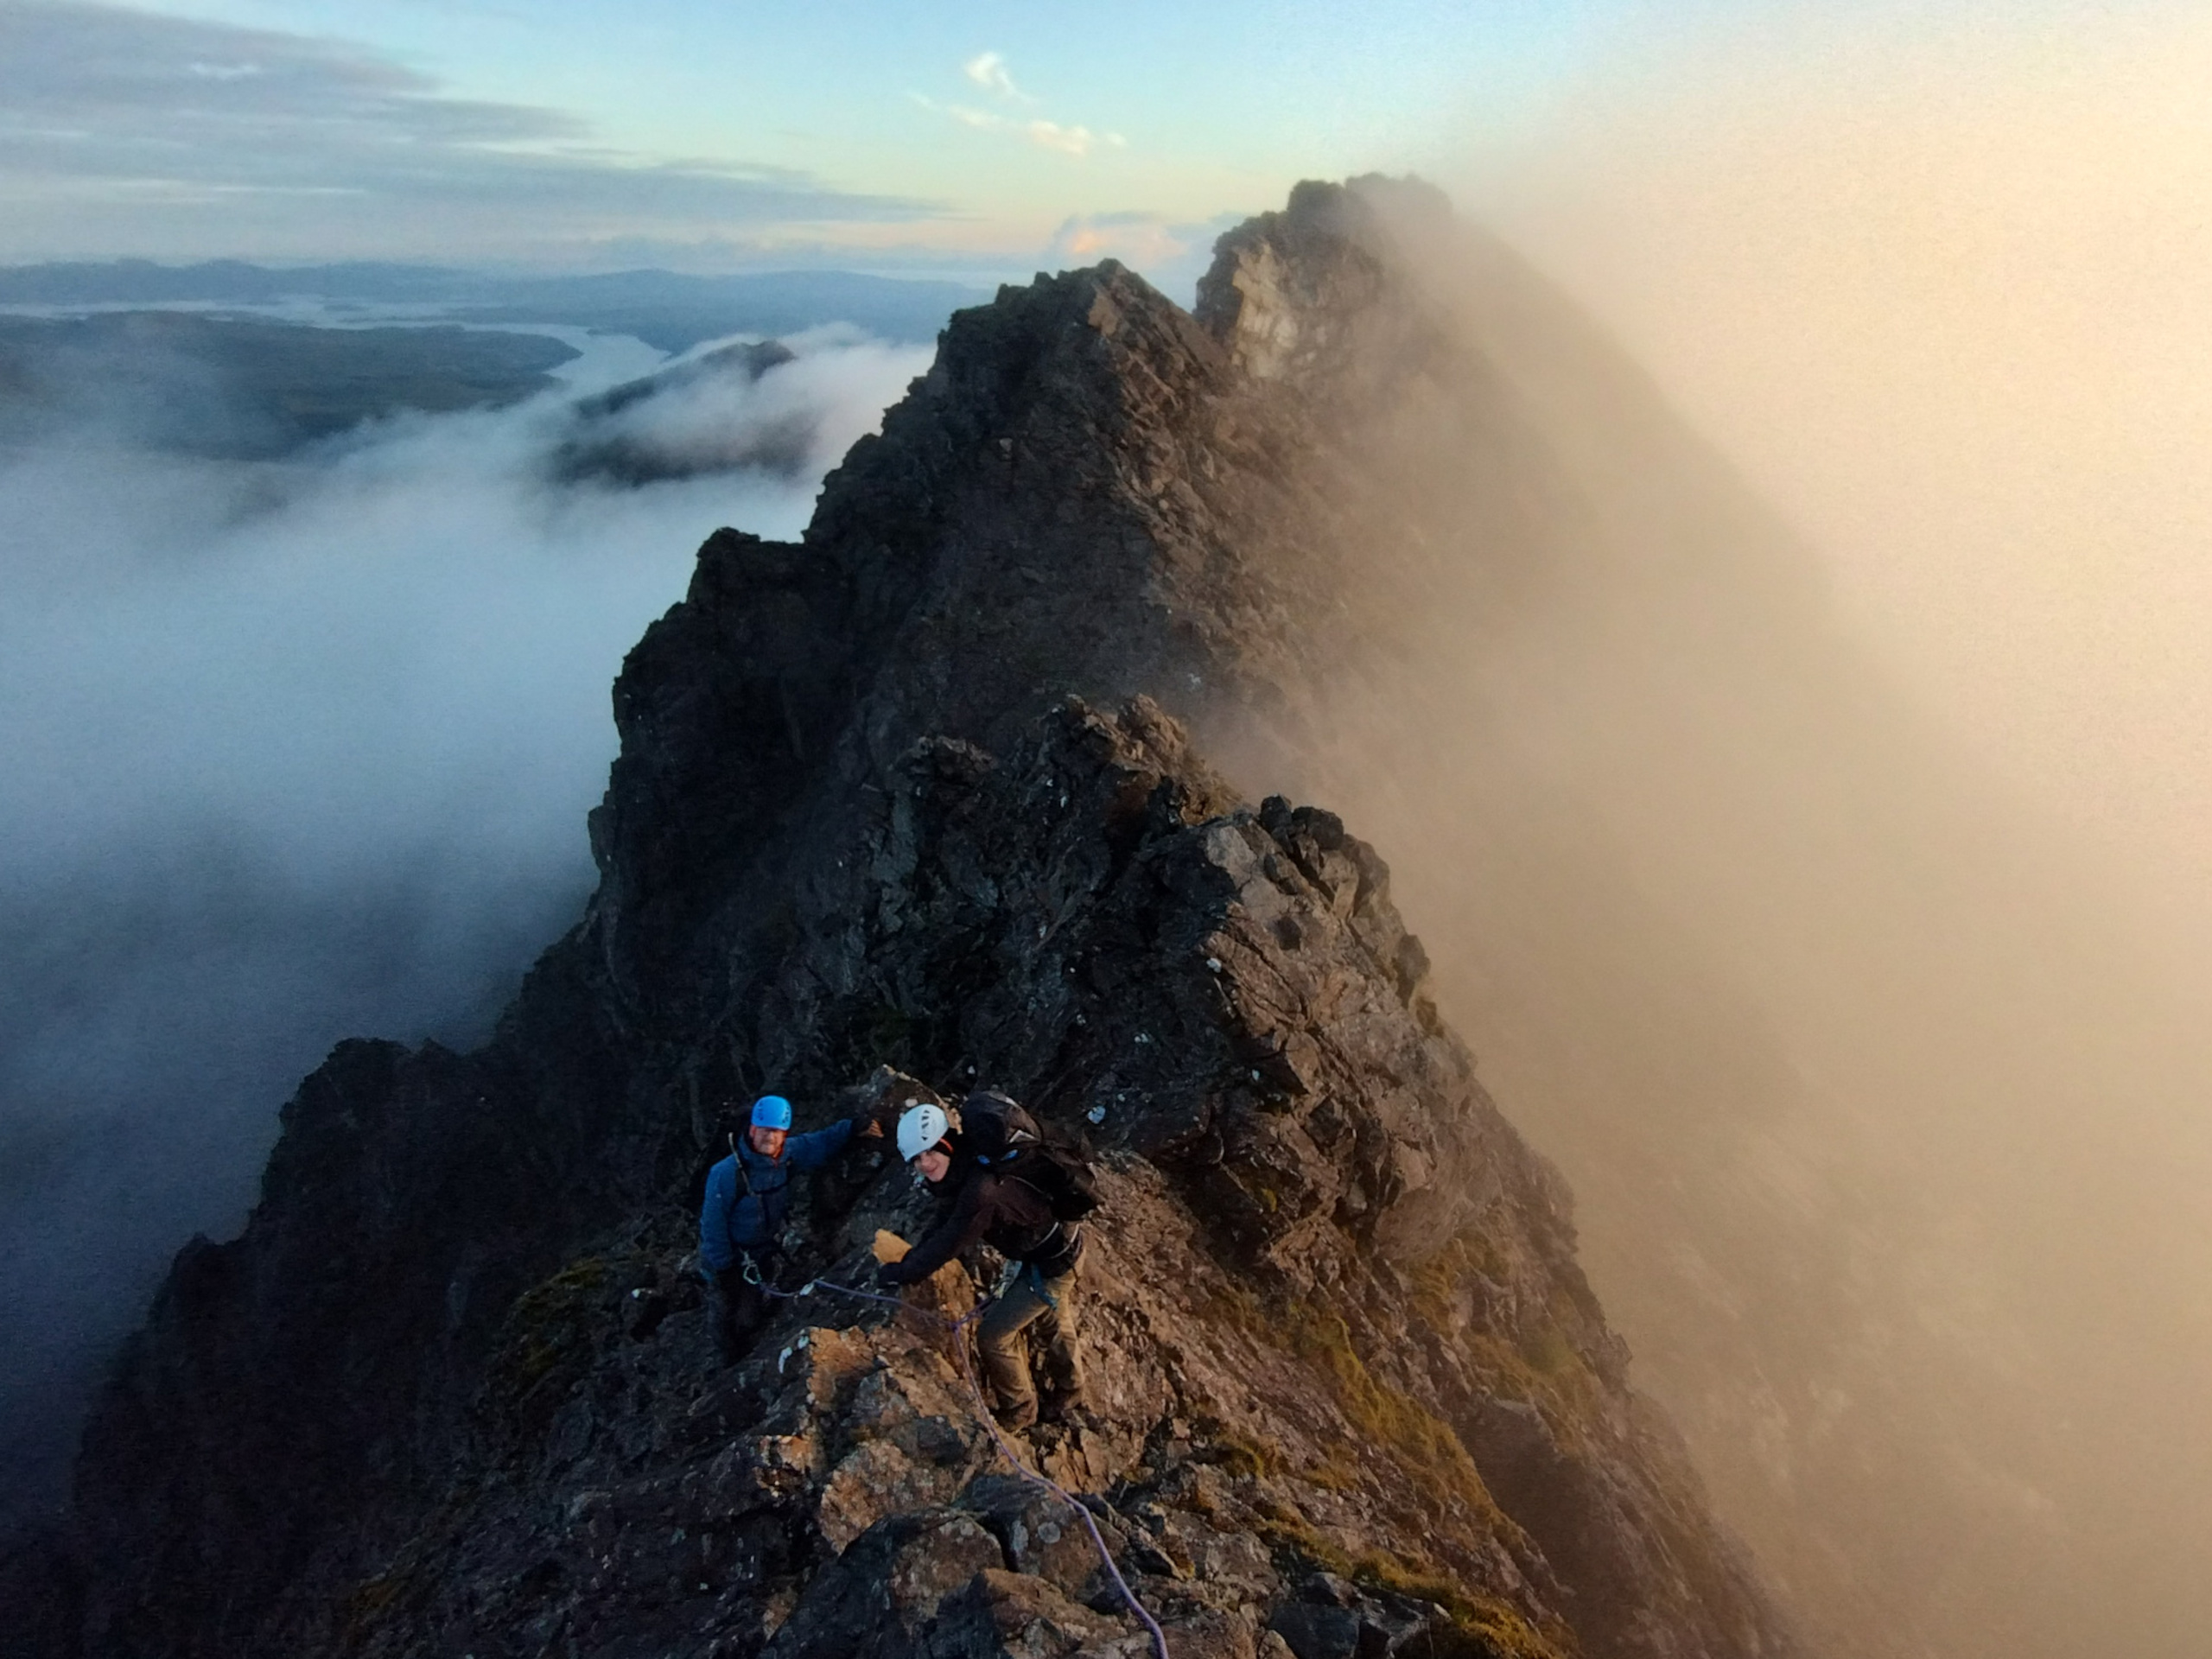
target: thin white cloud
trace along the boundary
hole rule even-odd
[[[1029,141],[1039,147],[1080,157],[1088,156],[1096,138],[1088,128],[1079,125],[1065,125],[1046,119],[1036,119],[1023,124],[1021,131]]]
[[[1126,137],[1116,131],[1096,132],[1084,125],[1064,124],[1039,117],[1025,120],[966,105],[942,103],[918,92],[907,95],[917,105],[972,130],[1007,134],[1042,149],[1080,159],[1087,158],[1095,148],[1126,149]],[[975,62],[966,67],[970,79],[977,79]]]
[[[1037,101],[1015,84],[1004,55],[995,51],[985,51],[963,65],[963,73],[974,84],[1010,101],[1033,104]]]
[[[972,130],[1004,133],[1039,148],[1081,160],[1088,158],[1096,148],[1122,149],[1128,145],[1125,137],[1116,131],[1099,132],[1082,124],[1064,123],[1037,116],[1027,119],[968,105],[940,103],[919,92],[909,94],[918,105]],[[1017,86],[1003,53],[988,49],[961,66],[967,80],[1004,101],[1034,106],[1040,101]]]

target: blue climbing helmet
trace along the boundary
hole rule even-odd
[[[787,1131],[791,1128],[794,1118],[790,1101],[781,1096],[771,1094],[761,1096],[753,1105],[750,1120],[752,1127]]]

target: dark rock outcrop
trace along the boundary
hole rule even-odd
[[[1383,188],[1301,188],[1290,209],[1227,237],[1194,319],[1116,266],[1046,279],[954,319],[932,370],[831,480],[803,546],[721,532],[703,547],[690,593],[633,651],[614,693],[624,747],[590,828],[602,885],[478,1054],[348,1043],[301,1089],[243,1237],[186,1249],[87,1433],[69,1563],[82,1586],[81,1650],[95,1654],[1135,1654],[1144,1643],[1061,1513],[998,1467],[935,1327],[823,1291],[790,1302],[741,1367],[713,1373],[680,1194],[724,1104],[773,1084],[810,1114],[995,1083],[1099,1155],[1107,1196],[1086,1274],[1084,1335],[1096,1421],[1028,1440],[1042,1465],[1084,1493],[1178,1655],[1767,1656],[1789,1643],[1626,1365],[1577,1266],[1564,1186],[1503,1120],[1421,988],[1427,958],[1392,906],[1383,861],[1326,810],[1242,800],[1186,735],[1226,726],[1294,745],[1355,595],[1343,430],[1401,394],[1482,419],[1484,389],[1391,264]],[[875,1227],[920,1227],[922,1197],[875,1151],[810,1185],[791,1244],[801,1270],[851,1281]],[[938,1306],[972,1300],[981,1260],[940,1274]]]
[[[575,402],[568,412],[571,429],[556,447],[550,462],[555,475],[567,481],[590,480],[626,486],[721,472],[752,470],[797,479],[816,446],[817,416],[801,409],[759,423],[707,420],[709,414],[729,415],[734,399],[771,372],[797,360],[796,353],[778,340],[723,346]]]

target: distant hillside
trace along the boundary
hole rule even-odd
[[[986,290],[950,282],[890,278],[837,271],[803,271],[699,277],[651,270],[575,276],[500,277],[428,266],[361,263],[274,269],[229,259],[178,267],[126,259],[105,264],[49,264],[0,269],[0,305],[81,306],[270,303],[294,297],[362,305],[427,305],[471,321],[556,323],[636,336],[664,351],[679,352],[704,340],[734,334],[782,334],[833,322],[847,322],[893,341],[932,340],[952,310],[988,300]]]
[[[577,355],[573,347],[543,335],[449,327],[338,329],[167,311],[135,311],[64,319],[0,317],[0,446],[31,444],[90,428],[137,446],[225,459],[265,459],[401,409],[438,411],[511,403],[553,385],[547,372]]]
[[[382,302],[442,302],[472,279],[464,272],[429,267],[359,262],[274,270],[235,259],[170,266],[141,258],[98,263],[60,262],[0,268],[0,305],[128,305],[202,302],[223,304],[264,303],[298,295]]]

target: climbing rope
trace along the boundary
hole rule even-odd
[[[980,1421],[1007,1462],[1026,1482],[1060,1499],[1081,1522],[1120,1596],[1149,1633],[1158,1659],[1170,1659],[1166,1637],[1158,1621],[1139,1599],[1119,1567],[1090,1509],[1065,1488],[1025,1462],[997,1424],[977,1377],[964,1330],[987,1310],[990,1302],[982,1300],[967,1313],[957,1319],[938,1311],[915,1307],[902,1299],[816,1278],[791,1293],[764,1283],[761,1287],[770,1297],[798,1300],[822,1289],[889,1306],[903,1312],[934,1319],[948,1329]]]

